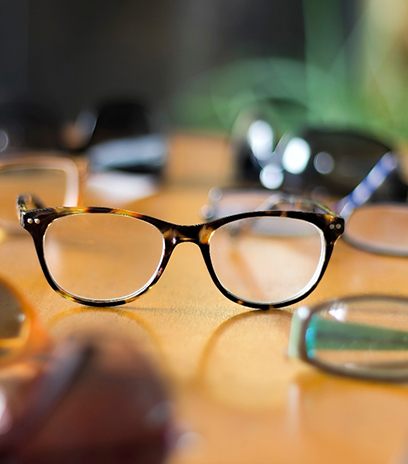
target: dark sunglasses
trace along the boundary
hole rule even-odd
[[[91,168],[95,170],[116,170],[150,174],[159,174],[164,166],[167,155],[167,142],[156,117],[151,109],[145,102],[129,98],[105,100],[91,110],[84,111],[79,115],[77,123],[79,131],[85,134],[87,140],[75,151],[86,152]]]
[[[277,189],[296,194],[306,194],[319,197],[328,196],[342,197],[349,194],[367,175],[374,166],[378,164],[385,155],[395,156],[395,150],[391,145],[364,133],[340,128],[318,127],[307,127],[295,133],[277,134],[272,124],[263,119],[253,119],[247,121],[234,143],[237,161],[237,176],[241,181],[257,180],[265,187],[273,190]],[[383,200],[401,201],[406,198],[407,188],[397,168],[390,172],[386,182],[376,191],[375,195]]]

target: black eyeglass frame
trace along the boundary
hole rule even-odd
[[[209,222],[192,225],[179,225],[128,210],[104,207],[68,207],[46,208],[39,199],[32,195],[20,195],[17,200],[17,205],[21,226],[31,234],[42,270],[50,286],[62,296],[72,301],[89,306],[101,307],[122,305],[131,302],[148,290],[157,282],[166,267],[172,252],[178,244],[185,242],[195,243],[200,249],[210,275],[215,285],[224,296],[235,303],[252,308],[265,310],[287,306],[297,302],[309,295],[316,287],[323,276],[329,262],[335,242],[342,234],[344,230],[344,220],[328,209],[321,205],[316,204],[316,209],[322,212],[286,211],[273,210],[269,211],[253,211],[234,215],[222,218]],[[162,233],[164,240],[164,251],[155,275],[148,284],[127,297],[104,300],[83,298],[71,294],[58,285],[49,270],[45,258],[43,244],[46,231],[48,227],[54,220],[67,216],[79,214],[111,214],[129,217],[144,221],[154,226]],[[272,304],[244,301],[231,293],[221,284],[214,270],[210,254],[210,239],[213,232],[226,224],[243,219],[259,217],[285,217],[302,220],[313,224],[322,231],[325,241],[325,256],[318,278],[305,292],[291,299]]]

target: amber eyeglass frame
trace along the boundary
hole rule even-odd
[[[328,209],[316,203],[315,208],[316,212],[271,210],[263,211],[253,211],[220,218],[210,222],[191,225],[179,225],[135,212],[122,209],[103,207],[68,207],[46,208],[39,199],[32,195],[20,195],[17,200],[17,204],[21,226],[31,234],[42,270],[50,286],[63,297],[84,305],[101,307],[106,306],[115,306],[128,303],[134,300],[153,286],[161,276],[175,247],[184,242],[192,242],[200,248],[203,258],[213,282],[223,295],[237,304],[257,309],[267,309],[284,307],[302,300],[314,290],[323,276],[328,264],[336,241],[344,231],[344,220]],[[71,294],[59,286],[52,276],[46,262],[43,245],[44,236],[49,225],[58,218],[81,214],[111,214],[124,216],[144,221],[154,226],[162,233],[164,240],[164,249],[161,261],[154,276],[148,285],[126,298],[121,298],[98,300],[79,297]],[[243,219],[259,217],[284,217],[302,220],[313,224],[322,231],[325,241],[324,260],[319,275],[314,284],[303,293],[292,298],[276,303],[260,303],[249,301],[244,301],[231,293],[222,285],[217,276],[212,263],[210,253],[210,239],[213,232],[226,224]]]

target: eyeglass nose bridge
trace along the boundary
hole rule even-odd
[[[179,225],[171,223],[167,223],[161,225],[160,229],[165,240],[164,254],[158,271],[151,285],[156,283],[163,273],[176,246],[182,243],[188,242],[193,243],[199,247],[204,256],[205,261],[208,265],[206,254],[203,250],[208,244],[213,228],[208,226],[207,224],[185,225]]]
[[[186,225],[179,225],[173,224],[163,232],[165,239],[169,241],[172,244],[173,248],[181,243],[190,242],[199,245],[208,243],[213,229],[206,224]]]

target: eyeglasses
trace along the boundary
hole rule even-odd
[[[25,300],[23,296],[5,281],[0,278],[0,368],[4,370],[19,366],[18,370],[7,370],[11,381],[3,382],[0,388],[1,415],[2,425],[0,429],[0,461],[5,462],[72,462],[92,462],[100,460],[115,463],[126,454],[132,462],[140,457],[149,455],[149,462],[161,463],[168,454],[171,443],[169,437],[175,436],[167,388],[160,374],[143,352],[123,338],[105,332],[101,338],[98,332],[72,336],[55,343],[41,326],[34,310]],[[106,443],[108,434],[111,439]]]
[[[80,174],[76,163],[67,157],[55,156],[34,156],[28,156],[0,158],[0,226],[10,232],[21,232],[16,216],[15,205],[15,198],[22,192],[35,192],[44,197],[48,204],[56,206],[62,204],[66,206],[74,206],[78,204],[80,185]]]
[[[378,295],[350,297],[326,302],[312,308],[300,307],[294,314],[292,321],[289,342],[289,356],[298,358],[326,371],[347,376],[369,379],[395,381],[408,381],[408,298]]]
[[[149,289],[161,276],[175,247],[184,242],[193,242],[199,247],[213,282],[226,297],[239,304],[261,309],[276,308],[286,306],[302,299],[314,289],[322,277],[330,258],[334,244],[343,232],[344,220],[324,207],[316,203],[312,211],[260,211],[243,213],[202,224],[181,226],[130,211],[99,207],[77,208],[45,208],[39,200],[33,197],[23,195],[18,198],[21,225],[32,235],[41,266],[47,280],[51,287],[63,296],[80,303],[95,306],[120,305],[131,301]]]
[[[247,176],[254,172],[262,186],[273,190],[277,189],[296,194],[308,194],[319,197],[326,196],[343,196],[349,194],[367,175],[370,170],[386,155],[394,157],[395,150],[389,145],[367,134],[354,131],[327,127],[307,127],[296,133],[277,134],[274,125],[264,118],[258,118],[253,115],[249,117],[244,114],[241,119],[248,119],[242,124],[236,124],[241,128],[233,137],[233,145],[237,153],[238,167],[238,177],[245,181]],[[383,184],[377,191],[384,200],[401,200],[406,198],[407,188],[400,175],[397,168],[389,176],[389,182]]]
[[[374,182],[370,186],[365,178],[354,190],[351,194],[345,197],[335,205],[335,210],[339,211],[345,215],[346,227],[342,237],[346,242],[355,247],[373,253],[394,256],[408,256],[408,206],[404,203],[365,203],[370,197],[375,188]],[[212,188],[209,193],[207,204],[203,207],[202,214],[207,221],[229,214],[235,214],[253,210],[282,209],[296,209],[307,211],[311,208],[308,200],[301,197],[258,189],[249,190],[221,188]],[[364,192],[356,196],[352,193],[360,190]],[[380,181],[382,177],[376,174],[375,181]]]

